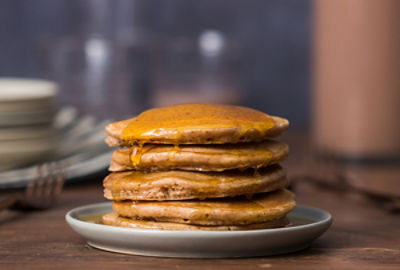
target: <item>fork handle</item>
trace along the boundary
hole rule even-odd
[[[11,197],[6,197],[4,198],[0,198],[0,211],[3,210],[8,209],[16,203],[17,203],[18,199]]]

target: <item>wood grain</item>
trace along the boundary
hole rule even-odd
[[[306,204],[324,209],[332,213],[334,220],[332,227],[306,250],[292,254],[271,257],[236,259],[184,259],[158,258],[117,254],[102,251],[89,247],[79,235],[72,231],[64,220],[65,213],[72,208],[86,204],[105,201],[102,196],[101,177],[84,183],[68,186],[63,193],[58,204],[50,210],[35,212],[16,212],[8,211],[0,213],[0,268],[9,270],[18,269],[109,269],[131,269],[228,269],[232,270],[245,269],[400,269],[400,216],[383,211],[370,201],[361,196],[350,193],[340,193],[328,190],[319,189],[305,181],[296,184],[296,198],[299,204]],[[292,160],[287,165],[291,168],[296,160]]]

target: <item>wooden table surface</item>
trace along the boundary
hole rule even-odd
[[[296,199],[299,204],[305,204],[327,210],[333,215],[334,221],[330,229],[307,249],[297,253],[285,255],[269,257],[237,259],[186,259],[160,258],[117,254],[102,251],[89,247],[81,237],[70,229],[64,219],[66,212],[75,207],[87,204],[105,201],[102,196],[101,177],[78,184],[70,185],[66,187],[57,205],[53,208],[45,211],[31,212],[19,212],[7,211],[0,213],[0,269],[97,269],[141,269],[282,269],[400,269],[400,215],[391,214],[382,210],[376,205],[362,196],[350,193],[340,193],[325,189],[320,189],[304,180],[295,186]]]

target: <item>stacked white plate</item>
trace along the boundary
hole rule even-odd
[[[0,78],[0,170],[15,168],[46,160],[52,154],[55,149],[56,136],[53,122],[56,111],[56,107],[57,85],[48,81],[33,79],[9,78]]]

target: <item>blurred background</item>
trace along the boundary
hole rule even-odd
[[[291,144],[291,179],[303,179],[326,184],[332,189],[339,187],[389,201],[392,208],[400,209],[400,50],[400,1],[396,0],[267,0],[195,1],[191,0],[13,0],[0,2],[0,77],[38,78],[55,82],[57,108],[71,106],[82,115],[89,115],[97,119],[80,119],[70,133],[76,135],[63,147],[70,150],[72,144],[78,150],[94,145],[103,145],[102,138],[93,138],[94,131],[102,130],[105,119],[121,119],[133,116],[148,108],[180,103],[223,103],[249,106],[268,113],[289,118],[292,129],[282,138]],[[71,110],[55,115],[57,131],[67,130],[73,118]],[[15,111],[7,112],[2,116],[0,106],[0,117],[15,117]],[[72,154],[67,151],[58,156],[64,157]],[[98,156],[98,149],[88,156]],[[83,133],[90,129],[93,134]]]
[[[221,1],[143,0],[134,1],[130,0],[41,0],[36,1],[18,0],[0,2],[0,75],[26,77],[43,78],[57,81],[61,86],[60,103],[72,104],[87,112],[95,114],[99,117],[118,118],[136,114],[149,107],[186,102],[205,102],[242,104],[289,118],[294,126],[306,127],[309,123],[310,19],[310,1],[280,0]]]

